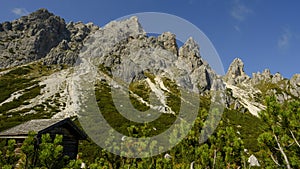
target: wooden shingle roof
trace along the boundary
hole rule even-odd
[[[71,126],[79,137],[80,139],[84,139],[87,137],[85,133],[80,130],[72,121],[70,118],[65,118],[67,119],[37,119],[31,120],[16,126],[7,130],[0,132],[0,138],[25,138],[27,137],[29,132],[32,131],[33,131],[39,135],[42,134],[47,133],[51,128],[58,127],[64,124],[67,124]]]

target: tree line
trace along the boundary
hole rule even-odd
[[[202,110],[202,116],[198,116],[192,129],[186,137],[177,145],[167,152],[156,156],[145,158],[128,158],[112,154],[100,148],[91,149],[83,154],[79,154],[83,157],[75,160],[71,160],[66,156],[63,155],[62,136],[58,134],[53,140],[47,133],[41,137],[41,142],[37,147],[34,133],[29,133],[29,137],[24,141],[22,145],[16,145],[16,140],[8,140],[6,145],[2,145],[0,153],[0,168],[5,169],[19,168],[30,169],[44,169],[69,168],[78,169],[84,166],[87,168],[94,169],[106,168],[111,169],[117,168],[156,169],[189,168],[205,168],[209,169],[238,168],[300,168],[300,104],[298,101],[294,101],[281,104],[276,101],[275,97],[267,97],[266,102],[267,108],[259,113],[260,118],[266,126],[264,130],[257,139],[258,146],[259,151],[255,152],[247,151],[244,142],[240,137],[239,133],[231,126],[227,126],[223,118],[215,132],[205,143],[199,143],[200,132],[204,125],[204,119],[207,115],[207,111]],[[131,136],[135,136],[142,133],[146,136],[148,131],[146,126],[131,126],[127,128]],[[259,166],[252,166],[247,160],[253,153],[258,159]],[[173,131],[172,135],[180,134],[180,131]],[[98,152],[94,154],[92,159],[86,157],[93,153]],[[172,142],[172,137],[170,137],[170,142]]]

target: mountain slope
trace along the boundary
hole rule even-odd
[[[244,69],[244,63],[239,59],[235,59],[230,66],[227,73],[224,77],[226,88],[230,90],[233,100],[230,101],[229,106],[237,110],[240,106],[247,108],[249,112],[255,116],[258,116],[258,114],[261,110],[265,109],[264,102],[265,97],[268,96],[275,95],[278,101],[282,103],[286,101],[299,100],[299,95],[300,91],[299,84],[300,80],[299,78],[299,74],[295,74],[291,79],[291,80],[283,78],[279,73],[272,75],[267,68],[263,73],[258,72],[252,74],[252,78],[245,74]]]
[[[176,44],[176,35],[166,32],[156,37],[147,35],[136,17],[121,21],[114,21],[101,28],[92,24],[74,23],[67,23],[61,18],[43,9],[42,9],[29,15],[11,22],[0,23],[0,131],[32,118],[58,118],[78,115],[83,106],[81,101],[85,99],[86,91],[79,87],[77,81],[83,79],[91,83],[83,84],[95,87],[93,91],[100,110],[104,110],[109,121],[121,130],[126,132],[126,127],[132,123],[116,112],[120,109],[126,110],[124,105],[130,101],[134,108],[143,112],[149,110],[152,114],[145,114],[141,119],[150,119],[155,115],[154,111],[158,111],[163,116],[157,121],[153,122],[153,126],[157,126],[154,135],[164,130],[174,122],[180,112],[181,100],[185,103],[190,104],[189,100],[185,100],[180,89],[184,89],[189,92],[190,96],[197,100],[198,96],[193,94],[200,94],[200,107],[199,114],[203,113],[201,108],[209,110],[212,101],[226,103],[225,114],[222,119],[229,125],[233,126],[237,131],[241,131],[241,138],[249,141],[248,145],[254,149],[258,131],[253,130],[249,124],[261,124],[257,117],[260,111],[265,109],[265,97],[274,94],[280,102],[300,99],[300,75],[296,74],[290,79],[285,79],[277,72],[274,76],[267,70],[262,73],[255,73],[250,77],[244,73],[244,63],[239,59],[234,60],[228,70],[227,74],[223,77],[218,76],[205,60],[201,57],[198,44],[190,37],[181,47]],[[113,100],[111,94],[117,90],[117,100]],[[223,93],[220,98],[214,97],[217,92]],[[129,101],[124,98],[129,96]]]

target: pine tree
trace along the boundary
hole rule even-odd
[[[298,101],[289,102],[282,104],[278,103],[275,97],[268,97],[266,100],[267,106],[266,110],[262,111],[260,114],[261,119],[266,123],[268,127],[268,131],[261,134],[258,139],[261,147],[260,156],[261,156],[265,166],[274,167],[282,167],[284,166],[289,169],[292,168],[300,168],[300,156],[299,158],[300,150],[299,142],[300,134],[299,136],[300,130],[299,122],[300,120],[300,105]]]

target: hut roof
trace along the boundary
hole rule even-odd
[[[55,127],[58,127],[63,125],[66,124],[72,127],[76,133],[79,137],[79,139],[84,139],[87,137],[86,134],[79,129],[70,118],[66,118],[64,119],[37,119],[31,120],[16,126],[7,130],[0,132],[0,138],[25,138],[27,137],[29,132],[32,131],[33,131],[38,134],[38,135],[43,134],[52,129]]]

